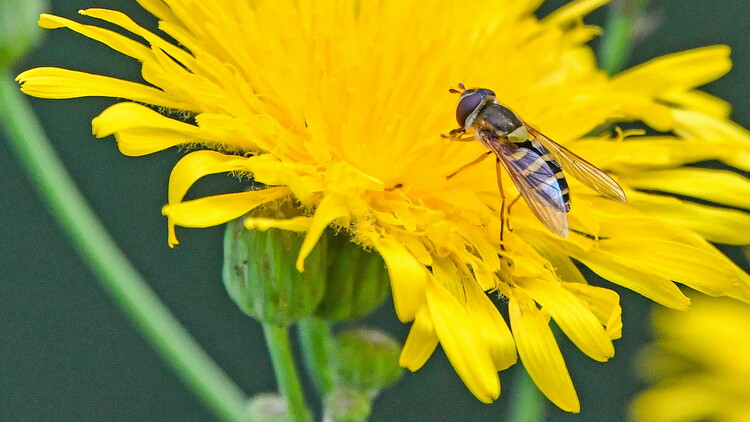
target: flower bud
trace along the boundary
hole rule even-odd
[[[379,391],[398,380],[403,373],[403,369],[399,364],[399,357],[401,350],[400,344],[384,332],[372,329],[359,328],[341,332],[336,336],[337,346],[332,358],[339,385],[350,387],[374,397]]]
[[[352,242],[344,234],[328,235],[328,260],[326,294],[315,312],[318,317],[330,321],[352,320],[368,314],[382,302],[389,292],[389,280],[385,264],[380,255],[366,251]]]
[[[298,233],[273,228],[263,231],[245,229],[240,219],[227,224],[224,243],[224,262],[223,277],[225,286],[230,296],[244,313],[262,322],[282,326],[290,324],[299,318],[311,314],[321,301],[325,288],[325,236],[321,239],[306,259],[304,272],[297,271],[295,264],[303,239]]]
[[[12,65],[40,40],[43,31],[36,24],[38,17],[48,6],[48,2],[43,0],[2,0],[0,4],[0,67],[6,68]]]
[[[287,402],[281,395],[272,393],[262,393],[254,396],[249,400],[247,411],[248,413],[248,422],[294,422],[289,412]]]
[[[365,394],[356,390],[344,388],[334,390],[324,398],[324,411],[323,422],[362,422],[367,421],[372,409],[372,400]]]

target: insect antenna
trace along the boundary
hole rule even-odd
[[[449,88],[449,92],[453,94],[462,94],[466,89],[464,84],[463,83],[459,83],[458,86],[459,89],[451,88]]]

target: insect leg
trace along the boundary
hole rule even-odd
[[[500,237],[500,244],[501,250],[505,251],[504,238],[504,231],[506,218],[505,213],[505,207],[506,199],[502,181],[502,169],[501,164],[499,159],[496,159],[496,173],[498,186],[501,198],[500,218],[501,222]]]
[[[508,226],[508,230],[511,231],[512,231],[512,229],[510,223],[510,215],[512,206],[521,198],[521,195],[519,194],[511,201],[507,208]]]
[[[463,127],[459,127],[450,131],[448,135],[442,134],[441,133],[441,137],[447,139],[455,141],[464,142],[469,142],[474,140],[474,137],[470,135],[465,137],[467,131]]]
[[[492,153],[491,151],[486,151],[488,152],[484,153],[476,159],[469,163],[461,167],[457,170],[447,176],[446,175],[446,179],[449,179],[453,177],[460,172],[472,166],[477,164]]]

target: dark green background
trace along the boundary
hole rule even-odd
[[[4,139],[0,146],[1,237],[0,270],[0,421],[114,421],[213,420],[213,416],[175,377],[112,302],[52,218]],[[159,212],[165,202],[169,171],[182,154],[174,150],[136,159],[121,156],[112,139],[95,140],[90,132],[90,120],[112,101],[103,98],[56,101],[31,99],[55,147],[86,198],[132,262],[207,351],[248,394],[274,390],[274,381],[259,325],[241,314],[227,297],[220,281],[222,228],[180,231],[180,247],[169,249],[166,243],[166,222]],[[750,52],[749,30],[750,1],[671,0],[653,2],[662,26],[634,51],[633,64],[667,53],[720,42],[733,47],[734,71],[706,89],[735,104],[734,119],[748,128],[750,117],[747,107]],[[634,355],[649,335],[647,324],[650,302],[616,287],[623,300],[624,338],[616,342],[617,354],[608,364],[595,363],[564,342],[564,353],[583,406],[580,415],[566,414],[550,406],[548,421],[622,421],[629,400],[641,387],[632,370]],[[503,420],[513,391],[512,370],[501,373],[504,393],[494,405],[483,405],[469,394],[439,349],[422,370],[405,376],[396,386],[384,392],[376,401],[372,421],[422,421]],[[18,66],[18,70],[51,65],[138,80],[139,67],[132,61],[92,41],[65,30],[49,32],[42,46]],[[133,2],[108,0],[53,0],[49,12],[73,18],[79,8],[104,7],[125,11],[138,22],[151,25],[154,21]],[[389,302],[365,322],[384,328],[403,341],[409,328],[396,320]],[[196,195],[238,188],[234,180],[220,175],[198,184]],[[540,12],[546,13],[564,2],[549,1]],[[597,11],[589,21],[602,24],[605,14]],[[465,18],[472,16],[468,1]]]

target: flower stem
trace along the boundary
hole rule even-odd
[[[514,375],[514,394],[510,408],[508,422],[534,422],[543,420],[546,412],[546,401],[526,371],[522,366],[518,366]]]
[[[330,327],[328,323],[315,317],[307,317],[301,319],[298,323],[298,335],[301,346],[306,367],[321,397],[325,397],[333,389],[333,379],[330,366],[330,350],[332,338],[330,331]]]
[[[623,70],[628,60],[632,50],[632,39],[634,28],[636,21],[641,15],[645,9],[648,0],[619,0],[612,3],[609,8],[609,15],[604,34],[599,47],[599,55],[601,63],[601,68],[606,71],[609,75],[613,75]]]
[[[294,422],[310,422],[311,418],[304,402],[304,397],[295,366],[291,350],[288,332],[288,328],[284,326],[280,326],[270,323],[262,323],[267,344],[272,361],[279,390],[282,395],[287,401],[289,412]]]
[[[91,267],[103,286],[146,338],[189,387],[224,421],[245,421],[245,396],[200,347],[162,303],[124,256],[87,204],[82,200],[82,196],[60,162],[45,135],[41,125],[20,92],[8,69],[3,69],[0,78],[0,124],[7,133],[10,143],[35,184],[42,194],[42,198],[52,210],[53,214],[83,258]]]

